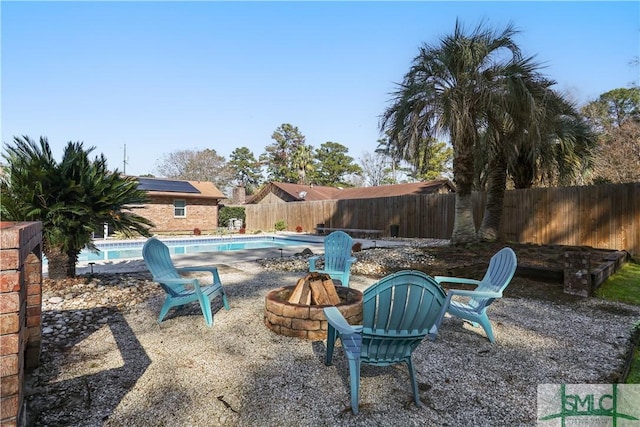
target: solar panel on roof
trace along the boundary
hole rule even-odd
[[[167,180],[161,179],[138,178],[138,189],[148,191],[191,193],[199,194],[201,192],[188,182],[184,181]]]

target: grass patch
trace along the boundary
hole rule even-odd
[[[625,382],[628,384],[640,384],[640,346],[637,346],[634,352],[633,360],[632,360],[628,376]]]
[[[628,262],[623,265],[621,269],[605,281],[596,292],[596,296],[605,299],[636,305],[640,305],[640,264],[633,262]],[[640,384],[640,346],[636,346],[630,368],[626,383],[631,384]],[[636,324],[636,328],[640,328],[640,324]]]
[[[595,296],[605,299],[636,305],[640,305],[640,264],[633,262],[628,262],[623,265],[620,270],[606,280],[596,291]]]

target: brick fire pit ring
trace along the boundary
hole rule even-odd
[[[323,310],[328,305],[309,305],[289,303],[288,299],[296,286],[287,286],[270,291],[265,298],[265,325],[272,331],[281,335],[312,340],[324,340],[327,336],[327,322]],[[341,302],[336,306],[351,325],[362,324],[362,302],[363,294],[359,290],[341,286],[336,286],[336,290]]]

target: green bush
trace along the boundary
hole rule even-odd
[[[275,223],[274,227],[276,231],[282,231],[287,229],[287,226],[284,220],[280,220]]]
[[[219,227],[228,227],[230,219],[234,218],[241,219],[245,225],[246,216],[244,207],[226,207],[226,206],[219,209],[218,224]]]

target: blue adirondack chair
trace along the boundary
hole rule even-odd
[[[177,268],[173,265],[168,247],[162,242],[153,236],[146,241],[143,247],[143,257],[148,268],[153,276],[153,280],[159,283],[166,293],[166,298],[159,315],[158,322],[162,321],[171,308],[198,301],[207,325],[211,327],[213,323],[213,316],[211,308],[211,299],[221,295],[225,310],[229,310],[227,298],[216,267],[193,267]],[[201,286],[198,279],[184,277],[179,273],[198,272],[211,272],[213,279],[213,284],[205,286]]]
[[[309,258],[309,272],[317,272],[327,274],[334,280],[339,280],[343,286],[349,287],[350,273],[351,265],[357,260],[352,255],[353,240],[347,233],[340,231],[334,231],[324,239],[324,267],[321,271],[316,268],[316,262],[322,256],[314,256]]]
[[[495,343],[492,327],[486,312],[488,306],[497,298],[501,298],[504,290],[510,282],[517,268],[517,260],[515,252],[510,247],[505,247],[496,253],[491,259],[487,270],[482,280],[440,276],[433,277],[439,284],[446,283],[453,283],[477,285],[474,290],[449,289],[447,293],[446,307],[438,321],[439,326],[446,312],[471,322],[476,328],[478,324],[483,327],[490,342]],[[455,295],[468,297],[468,301],[464,302],[451,300]]]
[[[405,270],[388,276],[366,289],[363,295],[363,326],[350,326],[336,307],[328,307],[323,310],[328,321],[328,334],[325,364],[331,366],[335,341],[340,338],[342,346],[349,363],[351,398],[351,406],[354,414],[358,414],[358,409],[361,363],[383,366],[387,366],[403,362],[407,364],[416,406],[420,406],[417,383],[411,357],[412,353],[427,334],[437,334],[436,322],[443,307],[446,297],[444,290],[432,278],[421,272]]]

